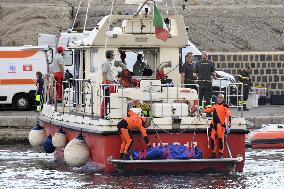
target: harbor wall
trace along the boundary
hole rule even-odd
[[[233,75],[236,76],[241,73],[239,72],[247,66],[250,66],[252,71],[251,76],[254,87],[262,87],[267,88],[267,96],[269,97],[272,95],[284,95],[284,51],[280,52],[218,52],[210,53],[210,58],[215,64],[217,70],[221,70]]]
[[[16,112],[9,112],[7,116],[6,110],[5,112],[1,111],[0,112],[0,144],[19,143],[26,143],[28,142],[28,138],[29,132],[36,124],[37,120],[37,114],[33,112],[20,112],[22,113]]]

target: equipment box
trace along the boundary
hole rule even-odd
[[[258,100],[258,105],[266,105],[267,104],[267,100],[266,96],[260,96]]]
[[[187,104],[183,103],[174,103],[172,104],[173,112],[173,116],[187,117],[189,115],[188,106]]]
[[[171,117],[172,115],[172,105],[169,103],[154,103],[152,106],[152,113],[154,117]]]
[[[271,95],[271,105],[284,105],[284,95]]]

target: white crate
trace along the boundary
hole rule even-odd
[[[169,117],[173,116],[186,117],[189,115],[188,110],[188,105],[184,103],[171,103],[173,104],[167,103],[154,103],[152,107],[152,113],[154,117]]]
[[[152,106],[152,113],[154,117],[171,117],[172,115],[172,105],[168,103],[154,103]]]
[[[189,115],[188,108],[189,108],[187,104],[183,103],[172,103],[173,115],[173,116],[186,117]]]

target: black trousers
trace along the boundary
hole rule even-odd
[[[248,100],[249,91],[249,87],[250,88],[248,84],[244,84],[243,87],[243,100],[246,101]]]
[[[203,97],[206,102],[205,103],[205,107],[209,105],[211,105],[212,89],[212,82],[210,81],[200,81],[198,82],[199,88],[199,106],[202,106],[202,103]]]
[[[186,85],[185,88],[189,88],[194,89],[197,91],[197,87],[195,86],[196,82],[194,80],[186,79],[184,80],[184,84],[193,84],[191,85]]]
[[[110,107],[110,91],[109,86],[104,86],[104,97],[105,95],[104,100],[104,104],[105,102],[104,107],[104,116],[108,115],[109,111],[108,110]]]

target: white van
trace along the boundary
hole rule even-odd
[[[0,104],[12,104],[19,110],[26,110],[30,109],[33,103],[35,98],[36,86],[36,72],[39,71],[45,74],[48,72],[48,59],[47,54],[48,50],[48,46],[23,46],[19,47],[0,47]]]

